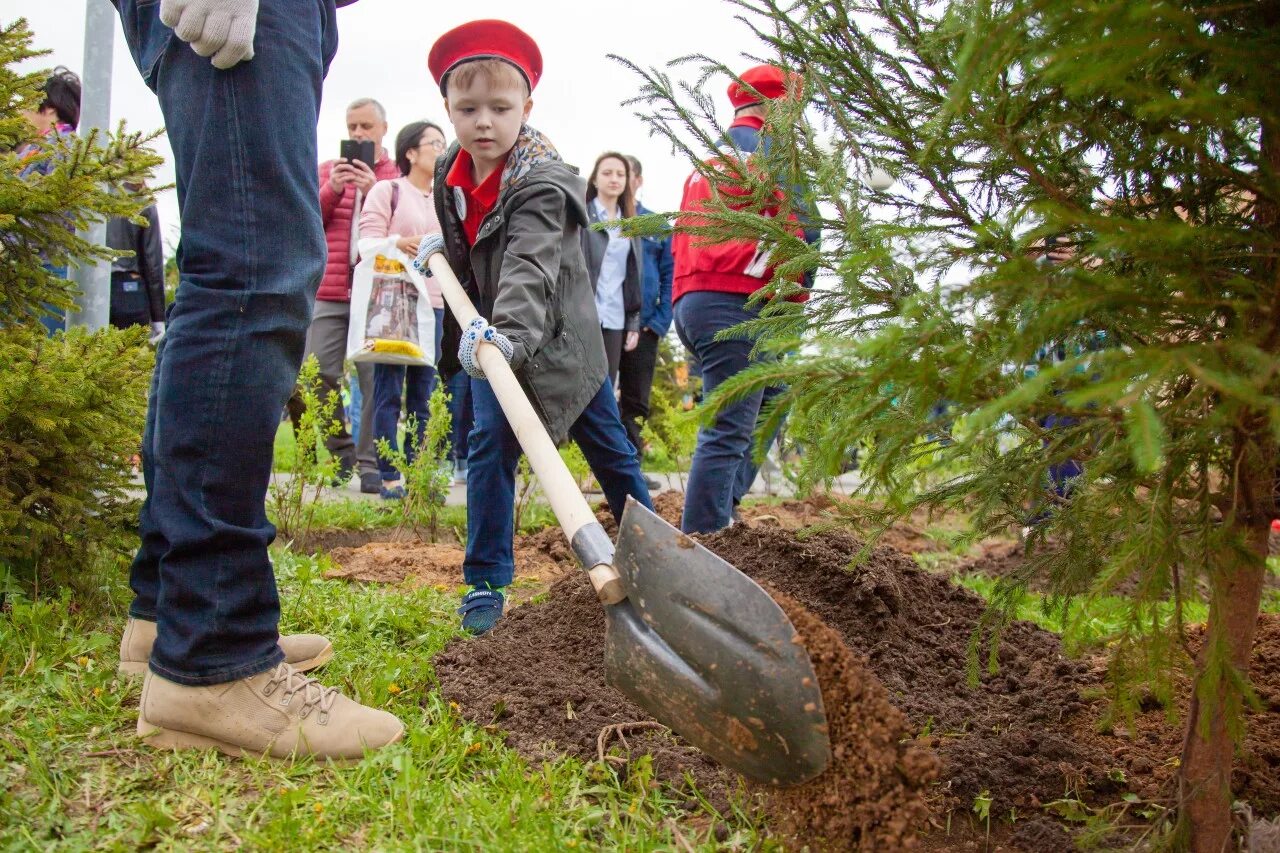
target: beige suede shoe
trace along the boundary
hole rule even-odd
[[[215,749],[230,756],[259,755],[281,758],[309,756],[342,764],[358,762],[366,752],[397,742],[403,737],[404,727],[394,715],[358,703],[304,675],[285,662],[275,668],[235,682],[199,687],[181,686],[150,671],[146,672],[140,702],[137,732],[150,746],[173,749]]]
[[[120,645],[120,662],[117,671],[122,675],[141,678],[148,670],[148,663],[157,632],[156,622],[129,617]],[[333,646],[325,636],[315,634],[280,635],[279,644],[285,654],[285,660],[296,669],[303,672],[309,671],[325,664],[334,656]]]

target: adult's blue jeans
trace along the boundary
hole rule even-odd
[[[749,490],[757,475],[759,466],[754,459],[753,437],[762,408],[783,389],[772,387],[751,394],[720,411],[712,425],[700,428],[688,479],[681,527],[686,534],[714,532],[730,525],[734,508]],[[747,295],[695,290],[682,296],[673,308],[678,336],[700,365],[703,394],[708,395],[726,380],[744,370],[760,358],[752,355],[755,339],[738,337],[727,340],[715,340],[719,333],[757,317],[760,309],[747,306]],[[772,434],[764,446],[773,442]]]
[[[182,233],[178,251],[179,287],[157,355],[141,455],[147,492],[140,519],[141,544],[131,568],[132,616],[157,621],[158,635],[149,664],[153,672],[183,685],[205,685],[235,681],[273,667],[284,657],[278,645],[279,599],[267,548],[276,533],[264,510],[279,415],[294,386],[326,253],[316,185],[316,128],[323,79],[338,42],[333,0],[260,0],[254,58],[225,71],[215,69],[160,22],[158,2],[116,0],[125,35],[138,68],[159,99],[174,157]]]
[[[412,366],[389,364],[374,364],[374,416],[375,440],[386,439],[392,451],[398,450],[398,429],[402,398],[402,390],[406,418],[413,418],[415,425],[415,436],[406,436],[405,458],[408,464],[412,464],[424,440],[429,417],[429,401],[433,392],[437,373],[434,366]],[[378,468],[383,481],[396,481],[401,475],[391,460],[378,452]],[[434,309],[435,317],[434,361],[438,364],[443,329],[444,309]]]
[[[474,586],[500,587],[510,584],[514,577],[513,537],[515,481],[521,448],[487,380],[471,379],[474,420],[469,447],[467,487],[468,533],[463,569],[466,582]],[[628,495],[652,509],[648,489],[641,473],[637,451],[628,438],[620,418],[612,384],[607,380],[569,430],[570,437],[577,443],[602,488],[615,520],[620,520]]]

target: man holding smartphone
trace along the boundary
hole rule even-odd
[[[338,144],[339,158],[322,163],[319,168],[320,206],[328,253],[324,275],[317,294],[313,320],[307,335],[306,355],[315,355],[319,367],[321,397],[339,394],[343,375],[349,324],[352,272],[359,259],[357,252],[359,211],[363,200],[376,181],[399,178],[399,169],[382,144],[388,128],[384,107],[373,98],[361,98],[348,105],[346,119],[349,139]],[[327,450],[339,462],[338,485],[344,485],[358,466],[362,492],[377,494],[381,487],[374,442],[373,413],[373,365],[364,363],[357,365],[358,384],[352,388],[352,421],[358,424],[355,440],[338,412],[338,431],[326,439]],[[288,406],[296,428],[301,414],[301,400],[295,395]]]

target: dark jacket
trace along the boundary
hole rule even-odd
[[[584,182],[537,131],[525,126],[504,167],[497,203],[481,224],[475,244],[468,247],[454,190],[446,185],[446,177],[460,151],[456,142],[437,164],[434,199],[449,262],[482,316],[514,343],[513,370],[555,442],[561,442],[606,379],[607,363],[589,276],[581,249],[580,232],[587,224]],[[452,312],[446,312],[440,369],[446,379],[460,369],[457,358],[460,329]]]
[[[642,294],[643,290],[641,261],[642,247],[640,238],[631,238],[623,284],[624,320],[624,329],[628,331],[639,331],[641,324]],[[585,228],[581,232],[582,248],[590,278],[593,294],[596,288],[609,242],[608,231]],[[590,224],[595,224],[603,221],[594,203],[586,203],[586,209]]]
[[[642,328],[648,328],[659,337],[664,337],[669,331],[672,321],[672,284],[674,265],[670,233],[660,237],[648,236],[641,238],[643,257],[643,295],[640,322]],[[638,204],[637,214],[652,214],[650,210]]]
[[[139,214],[148,220],[147,226],[140,226],[125,218],[117,217],[109,220],[106,230],[106,244],[111,249],[131,251],[135,254],[116,258],[112,263],[112,272],[140,280],[145,286],[148,297],[150,322],[163,322],[165,318],[165,297],[164,258],[156,205],[149,205]]]

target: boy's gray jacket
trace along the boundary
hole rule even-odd
[[[466,201],[461,191],[447,186],[445,178],[461,150],[455,142],[436,168],[434,199],[449,262],[481,315],[514,343],[511,366],[554,441],[564,441],[571,426],[600,389],[608,368],[593,292],[581,247],[580,230],[586,226],[585,183],[539,132],[525,126],[505,165],[496,205],[481,224],[474,246],[468,247],[463,225]],[[460,369],[457,352],[461,331],[452,313],[446,311],[440,371],[447,378]]]

